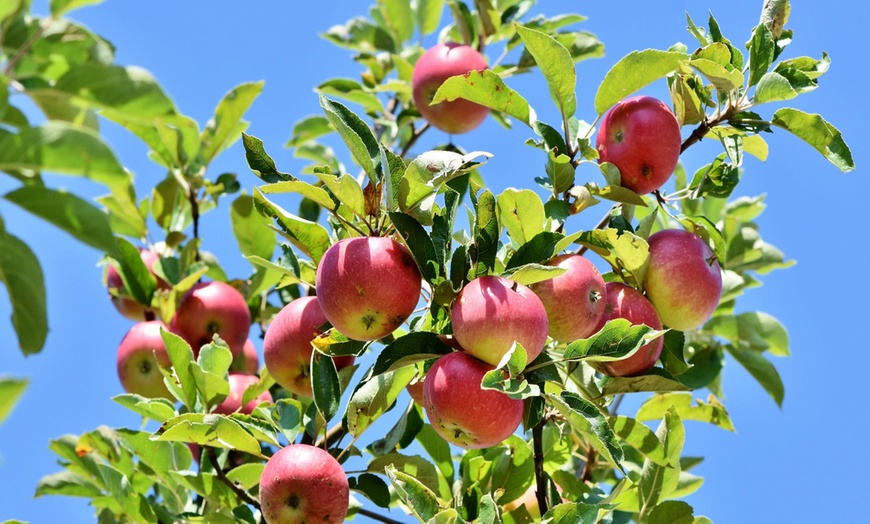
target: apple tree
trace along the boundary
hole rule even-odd
[[[33,16],[29,0],[16,0],[0,6],[3,69],[0,93],[0,169],[21,185],[2,197],[104,253],[105,284],[118,311],[136,322],[117,351],[119,380],[126,392],[113,399],[143,418],[141,428],[103,428],[50,442],[63,467],[36,485],[36,494],[88,497],[100,522],[342,522],[353,514],[384,522],[695,522],[711,522],[682,500],[703,482],[691,470],[701,459],[682,456],[686,419],[734,430],[724,403],[721,371],[727,358],[743,365],[778,405],[785,388],[770,357],[788,355],[788,335],[777,319],[761,311],[737,313],[736,301],[766,273],[792,265],[758,230],[764,197],[735,196],[746,155],[767,158],[766,133],[792,132],[845,173],[855,167],[840,132],[821,116],[788,106],[769,112],[765,106],[816,89],[831,60],[789,56],[788,0],[768,0],[742,44],[725,37],[712,14],[705,26],[688,19],[693,44],[630,52],[601,79],[589,113],[576,99],[576,63],[603,55],[603,45],[592,33],[576,28],[582,15],[530,16],[531,0],[386,0],[323,35],[352,54],[358,78],[333,78],[317,86],[320,113],[295,123],[288,147],[309,163],[293,174],[276,163],[242,118],[263,87],[259,82],[239,84],[218,102],[213,118],[202,125],[179,110],[147,70],[116,64],[112,45],[66,16],[69,10],[99,1],[54,0],[48,17]],[[38,259],[11,226],[0,221],[0,274],[13,306],[13,322],[23,353],[39,352],[47,334],[45,289]],[[511,130],[519,146],[540,157],[544,168],[524,187],[495,194],[486,187],[488,153],[479,149],[473,130],[488,116]],[[166,177],[144,192],[100,136],[101,119],[118,123],[145,143]],[[227,276],[198,229],[200,217],[229,201],[232,233],[252,272]],[[539,70],[560,119],[545,123],[511,82],[514,75]],[[235,175],[210,173],[213,159],[239,139],[259,184],[243,192]],[[86,177],[107,188],[96,203],[54,188],[49,173]],[[700,167],[680,164],[680,154],[703,139],[721,143],[721,152]],[[415,153],[415,144],[432,126],[458,135],[438,149]],[[23,388],[22,381],[0,381],[0,423]],[[15,105],[13,94],[26,96],[42,113],[38,122]],[[249,341],[255,325],[264,332],[262,369]],[[667,87],[669,101],[635,94],[655,82]],[[576,216],[602,209],[595,228],[580,229]],[[644,395],[636,413],[619,412],[625,395]],[[328,141],[336,137],[354,163],[346,166]],[[437,34],[439,44],[424,50],[415,38]]]

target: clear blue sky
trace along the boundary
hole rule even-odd
[[[768,209],[760,221],[764,237],[799,263],[793,268],[764,277],[765,287],[750,292],[739,304],[739,310],[763,310],[777,317],[790,329],[792,357],[776,361],[787,388],[782,412],[735,361],[728,360],[724,377],[725,400],[738,434],[688,422],[686,454],[707,457],[697,471],[707,483],[688,502],[718,524],[753,522],[833,522],[854,520],[855,504],[866,498],[870,460],[859,448],[868,429],[863,389],[870,360],[860,329],[866,322],[869,287],[862,269],[867,256],[866,195],[870,194],[864,100],[858,90],[867,85],[867,53],[854,43],[870,16],[865,2],[795,2],[789,24],[796,36],[785,57],[830,55],[833,62],[819,89],[790,103],[804,111],[821,113],[843,132],[859,170],[844,175],[805,144],[781,131],[767,138],[772,152],[765,164],[749,158],[738,194],[767,194]],[[265,90],[246,117],[252,123],[248,132],[262,139],[282,170],[296,173],[303,165],[282,148],[296,120],[320,110],[312,87],[333,76],[355,77],[359,69],[346,51],[328,44],[316,34],[361,13],[370,2],[179,2],[174,0],[114,1],[75,12],[73,16],[118,46],[118,63],[143,66],[155,75],[182,111],[204,124],[225,92],[242,81],[265,80]],[[130,324],[114,311],[100,283],[99,254],[0,200],[0,211],[10,232],[26,238],[42,262],[48,288],[50,333],[43,353],[26,359],[17,351],[6,293],[0,290],[0,375],[25,376],[32,381],[21,403],[0,429],[0,521],[15,518],[39,524],[94,522],[93,511],[81,500],[57,497],[32,500],[38,479],[58,469],[47,442],[66,433],[81,433],[101,425],[138,427],[139,419],[109,399],[122,391],[115,372],[115,350]],[[648,2],[584,2],[547,0],[535,9],[550,15],[575,11],[590,17],[582,27],[597,34],[606,45],[607,57],[578,65],[578,117],[593,121],[592,99],[599,81],[613,63],[632,49],[665,48],[680,40],[692,47],[684,12],[703,24],[711,7],[727,37],[739,45],[748,39],[763,1],[719,2],[676,1]],[[496,154],[481,173],[496,194],[508,186],[531,187],[533,177],[542,175],[543,155],[521,144],[532,134],[519,126],[510,133],[489,119],[478,132],[458,140],[467,150],[485,150]],[[250,267],[237,253],[229,228],[227,201],[200,226],[206,249],[215,252],[230,276],[247,276]],[[105,133],[123,163],[135,173],[139,189],[152,186],[165,173],[146,159],[144,147],[125,133],[108,124]],[[557,121],[543,79],[537,74],[510,79],[508,83],[528,99],[543,121]],[[235,171],[248,192],[258,181],[247,168],[239,145],[220,156],[209,175]],[[681,159],[691,173],[719,152],[714,143],[692,147]],[[95,197],[104,190],[71,178],[49,177],[49,184]],[[414,149],[418,152],[448,137],[434,131]],[[15,187],[8,177],[0,177],[0,193]],[[663,81],[646,92],[664,97]],[[39,12],[46,12],[47,0],[34,2]],[[600,213],[588,212],[592,224]]]

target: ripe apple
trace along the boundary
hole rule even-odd
[[[323,256],[316,270],[316,286],[318,301],[327,320],[345,336],[358,341],[377,340],[391,333],[409,317],[418,303],[422,282],[420,272],[409,251],[401,244],[387,237],[355,237],[341,240],[330,247]]]
[[[605,287],[605,308],[598,327],[599,331],[609,320],[620,318],[628,319],[632,325],[644,324],[656,330],[662,330],[662,324],[656,311],[652,304],[642,293],[627,285],[616,282],[608,282]],[[595,367],[601,372],[612,377],[632,376],[642,374],[653,367],[661,354],[664,340],[660,337],[640,347],[631,357],[609,362],[598,362]]]
[[[122,278],[120,274],[112,264],[108,264],[106,271],[106,286],[109,291],[110,299],[117,310],[125,317],[131,320],[138,321],[142,321],[146,320],[146,312],[150,309],[145,305],[141,304],[131,297],[126,289]],[[140,248],[140,255],[147,268],[153,272],[153,266],[159,259],[157,254],[147,249]],[[157,281],[158,289],[166,290],[172,288],[163,278],[157,277]]]
[[[415,65],[412,77],[413,98],[420,114],[433,126],[449,133],[458,134],[468,132],[478,127],[490,112],[487,107],[462,99],[430,105],[435,94],[444,81],[453,76],[466,74],[470,71],[487,69],[486,59],[476,50],[470,46],[453,43],[443,43],[430,48],[420,57]]]
[[[164,323],[158,320],[138,322],[129,330],[122,340],[117,352],[117,370],[120,381],[125,391],[151,398],[161,398],[174,399],[165,385],[163,376],[157,367],[170,368],[171,361],[164,344],[161,334],[161,329],[167,329]]]
[[[264,342],[264,357],[266,368],[278,384],[297,395],[312,397],[310,374],[310,363],[313,350],[311,341],[322,332],[320,328],[326,324],[327,320],[316,297],[302,297],[291,302],[282,308],[274,318],[266,331]],[[352,355],[332,358],[337,370],[352,365],[355,359]]]
[[[634,96],[618,102],[603,118],[598,133],[596,143],[599,154],[599,162],[610,162],[619,169],[621,176],[621,185],[639,194],[647,194],[661,187],[669,178],[675,169],[681,151],[681,137],[679,123],[669,107],[658,99],[647,96]]]
[[[604,297],[605,283],[596,267],[587,259],[580,255],[572,254],[564,254],[553,258],[545,265],[566,268],[565,272],[557,277],[530,285],[531,289],[541,300],[546,310],[550,337],[561,342],[569,342],[587,337],[595,332],[605,305]]]
[[[480,385],[484,375],[495,368],[463,351],[457,351],[438,358],[426,375],[423,385],[423,405],[433,429],[446,440],[465,449],[478,449],[497,445],[512,435],[522,421],[523,413],[523,401],[511,398],[501,392],[481,389]]]
[[[251,321],[249,309],[243,295],[230,285],[219,281],[197,283],[183,296],[172,322],[173,329],[192,346],[195,355],[202,346],[211,342],[215,333],[227,343],[234,356],[241,354],[249,333]]]
[[[484,276],[473,280],[464,286],[457,297],[451,309],[451,319],[454,337],[462,348],[470,354],[495,367],[516,341],[522,345],[528,355],[528,362],[533,361],[542,351],[547,339],[548,328],[547,313],[542,301],[526,286],[499,276]]]
[[[694,329],[702,325],[711,317],[719,302],[722,290],[722,271],[711,249],[698,235],[681,229],[666,229],[651,235],[648,240],[650,257],[649,268],[644,280],[644,286],[647,296],[655,307],[663,323],[670,328],[682,331]]]
[[[267,390],[244,405],[241,404],[243,395],[245,391],[249,386],[257,383],[260,379],[255,375],[237,372],[230,372],[228,376],[230,388],[230,392],[225,400],[215,407],[213,413],[228,415],[237,412],[248,415],[251,414],[256,407],[263,402],[272,402],[272,396]]]
[[[236,356],[233,361],[230,368],[231,371],[243,371],[249,374],[256,375],[259,373],[259,359],[256,348],[249,337],[244,344],[242,353]]]
[[[327,452],[320,448],[304,444],[291,444],[279,450],[267,461],[260,478],[259,493],[263,516],[268,524],[299,524],[303,523],[338,524],[345,521],[349,505],[349,486],[347,478],[340,464]]]

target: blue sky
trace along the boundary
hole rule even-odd
[[[867,85],[867,58],[853,37],[863,33],[870,9],[864,2],[794,2],[790,24],[796,38],[783,57],[831,55],[832,65],[816,90],[787,104],[821,114],[843,132],[859,170],[844,175],[812,149],[783,131],[766,137],[772,151],[766,164],[749,158],[737,195],[767,194],[768,209],[759,221],[763,236],[799,264],[764,277],[765,287],[749,292],[738,305],[739,311],[760,310],[774,315],[790,329],[792,358],[776,360],[787,390],[781,411],[737,363],[729,359],[724,376],[725,402],[738,433],[687,422],[686,454],[707,457],[696,472],[707,480],[688,502],[716,523],[848,521],[867,490],[866,473],[870,460],[858,447],[868,428],[863,398],[870,358],[859,327],[866,323],[869,286],[863,273],[867,252],[866,212],[868,141],[860,88]],[[330,45],[316,34],[365,11],[365,2],[181,2],[170,0],[131,2],[113,1],[72,13],[72,17],[114,42],[119,63],[150,69],[182,111],[204,124],[225,92],[244,81],[265,80],[265,89],[248,114],[249,133],[261,138],[281,169],[296,174],[304,164],[282,148],[296,120],[320,110],[312,87],[332,77],[356,77],[358,70],[348,51]],[[93,523],[93,512],[82,500],[54,497],[32,500],[38,478],[58,470],[48,440],[69,433],[79,434],[101,425],[138,427],[139,419],[109,399],[122,391],[115,372],[115,350],[130,324],[114,311],[100,282],[99,254],[0,200],[0,212],[9,231],[26,239],[41,260],[48,288],[50,334],[43,353],[26,359],[17,352],[6,294],[0,290],[0,375],[25,376],[32,381],[20,405],[0,428],[0,521],[12,518],[38,523]],[[606,44],[607,57],[578,65],[578,118],[594,120],[593,95],[604,73],[622,56],[634,49],[665,48],[680,40],[693,48],[693,38],[685,31],[687,10],[700,25],[712,9],[726,36],[738,44],[748,39],[763,2],[584,2],[548,0],[534,10],[551,15],[575,11],[590,17],[581,27],[594,33]],[[468,150],[486,150],[495,154],[481,174],[496,194],[507,187],[531,187],[533,177],[542,175],[543,155],[521,144],[532,134],[518,125],[510,133],[490,119],[476,132],[456,140]],[[213,251],[231,276],[248,275],[249,265],[238,254],[229,226],[227,202],[204,218],[201,229],[206,249]],[[164,172],[146,159],[144,147],[118,128],[105,124],[104,131],[122,162],[134,172],[141,191],[163,178]],[[512,78],[507,83],[527,98],[543,121],[558,120],[540,74]],[[258,181],[248,170],[238,144],[219,157],[209,175],[236,171],[248,193]],[[682,161],[691,173],[719,152],[716,144],[704,143],[683,154]],[[50,184],[93,197],[104,190],[72,178],[50,177]],[[444,133],[432,132],[413,149],[418,153],[448,138]],[[595,224],[601,212],[592,210],[578,228]],[[663,80],[644,92],[665,98]],[[0,193],[16,187],[8,177],[0,177]],[[47,1],[36,1],[36,12],[47,12]],[[776,108],[761,108],[766,116]]]

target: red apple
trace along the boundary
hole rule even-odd
[[[484,276],[473,280],[464,286],[452,306],[451,319],[454,337],[462,348],[475,357],[495,367],[516,341],[522,345],[528,355],[528,362],[533,361],[542,351],[547,339],[548,325],[546,309],[540,299],[526,286],[499,276]]]
[[[161,321],[154,320],[137,323],[129,330],[122,340],[117,352],[117,370],[120,381],[125,391],[151,398],[161,398],[174,399],[165,385],[163,376],[158,367],[168,368],[172,365],[161,335],[161,329],[167,329]]]
[[[497,445],[512,435],[522,421],[523,413],[523,401],[511,398],[501,392],[481,389],[480,385],[484,375],[495,367],[477,359],[465,352],[459,351],[442,356],[432,365],[423,382],[423,405],[433,429],[447,441],[466,449],[478,449]]]
[[[218,334],[228,345],[235,357],[241,354],[249,333],[251,321],[249,309],[243,295],[230,285],[219,281],[195,284],[182,298],[172,322],[174,330],[190,344],[196,355],[202,346],[212,342],[214,334]]]
[[[344,522],[348,511],[349,503],[349,486],[347,478],[340,464],[327,452],[320,448],[304,444],[292,444],[279,450],[267,461],[260,478],[259,494],[263,516],[268,524],[300,524],[304,523],[337,524]]]
[[[248,415],[251,414],[256,407],[263,402],[272,402],[272,396],[267,390],[244,405],[241,404],[243,395],[246,389],[251,385],[256,384],[259,380],[258,376],[245,373],[235,372],[230,372],[228,378],[230,386],[230,392],[225,400],[215,407],[213,413],[228,415],[237,412]]]
[[[121,275],[112,264],[108,264],[106,271],[106,286],[109,291],[111,301],[117,310],[125,317],[131,320],[140,321],[146,320],[146,312],[149,308],[145,305],[141,304],[131,297],[125,287]],[[157,254],[147,249],[140,248],[140,255],[147,268],[153,272],[153,266],[159,259]],[[157,277],[158,289],[170,289],[171,287],[166,281],[161,278]]]
[[[599,162],[610,162],[619,169],[621,176],[621,185],[639,194],[647,194],[659,188],[669,179],[675,168],[681,152],[681,141],[680,126],[675,116],[667,105],[658,99],[647,96],[634,96],[618,102],[603,118],[598,132],[596,144],[599,154]]]
[[[256,348],[249,337],[244,344],[242,353],[235,357],[230,368],[233,371],[243,371],[249,374],[257,375],[259,371],[259,359]]]
[[[605,287],[605,308],[598,329],[602,328],[606,322],[613,319],[622,318],[629,320],[632,325],[644,324],[656,330],[662,330],[662,324],[656,311],[652,304],[642,293],[627,285],[616,282],[608,282]],[[604,374],[614,377],[639,375],[644,373],[653,367],[661,354],[664,340],[660,337],[640,347],[632,356],[620,360],[605,362],[598,362],[595,367]]]
[[[409,317],[418,303],[422,282],[420,272],[409,251],[401,244],[387,237],[355,237],[339,241],[330,247],[323,256],[316,270],[316,287],[318,300],[325,316],[332,325],[348,338],[361,341],[377,340],[391,333]]]
[[[266,331],[264,342],[264,360],[269,373],[279,385],[296,394],[308,397],[312,396],[310,376],[310,363],[313,349],[311,341],[321,333],[320,328],[327,322],[326,318],[316,297],[302,297],[291,302],[282,308],[274,318]],[[333,358],[337,370],[352,365],[355,359],[352,355]]]
[[[545,265],[566,268],[565,272],[554,278],[533,284],[529,287],[541,300],[547,312],[549,336],[560,342],[569,342],[587,337],[595,332],[605,305],[604,297],[605,283],[596,267],[587,259],[580,255],[572,254],[555,256]]]
[[[470,46],[453,43],[437,44],[425,52],[418,60],[414,68],[412,79],[413,98],[420,114],[433,126],[446,132],[456,134],[468,132],[478,127],[490,112],[487,107],[462,99],[430,105],[435,94],[444,81],[453,76],[466,74],[470,71],[487,69],[486,60],[479,52]]]
[[[649,268],[644,281],[644,288],[649,299],[655,307],[663,323],[671,328],[682,331],[694,329],[705,323],[711,317],[719,302],[722,290],[722,271],[711,249],[699,236],[687,231],[678,229],[661,230],[648,238],[650,257]]]

